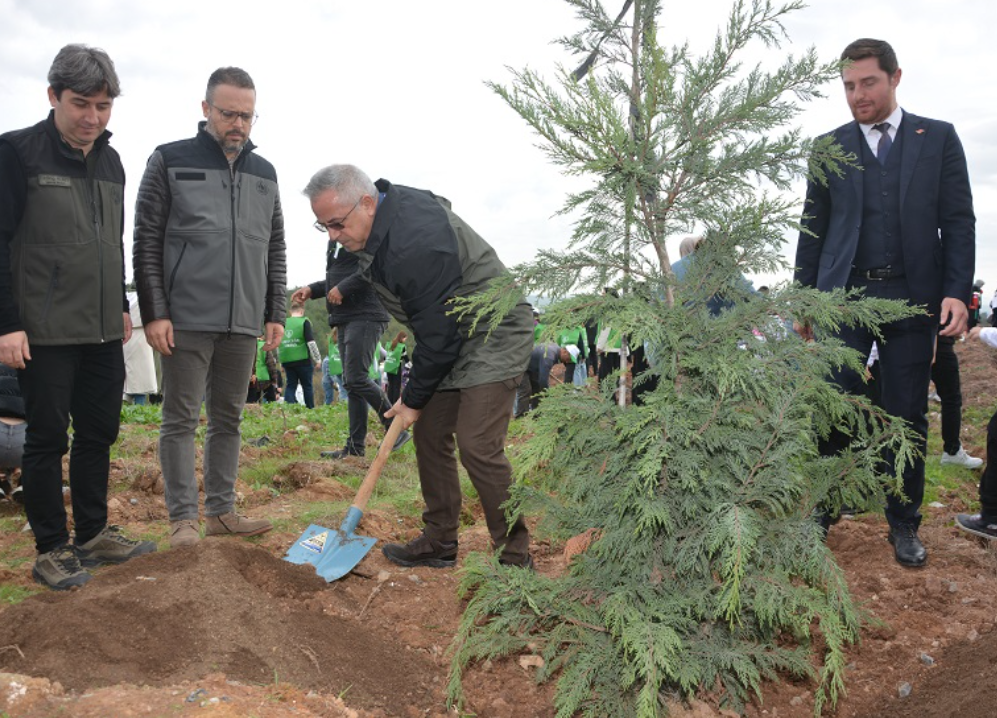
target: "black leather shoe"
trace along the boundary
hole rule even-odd
[[[904,566],[911,567],[919,567],[925,564],[927,557],[927,552],[920,540],[915,526],[909,525],[891,527],[888,540],[893,544],[897,562]]]
[[[499,559],[499,563],[504,566],[511,566],[524,569],[531,571],[536,572],[536,568],[531,554],[527,554],[525,558],[518,561],[508,561],[501,558]]]
[[[426,566],[436,568],[446,568],[453,567],[456,563],[458,545],[457,541],[449,542],[436,541],[423,534],[406,544],[387,544],[382,549],[383,555],[392,562],[402,566],[411,567]]]

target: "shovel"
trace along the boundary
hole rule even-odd
[[[402,430],[400,417],[394,417],[373,463],[369,469],[345,518],[338,530],[331,529],[314,524],[309,526],[285,555],[284,560],[297,564],[309,563],[315,566],[316,572],[328,582],[334,581],[348,573],[363,559],[376,542],[376,539],[357,535],[355,531],[378,478]]]

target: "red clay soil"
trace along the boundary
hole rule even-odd
[[[72,691],[123,683],[168,685],[220,672],[237,681],[265,684],[280,680],[303,688],[333,693],[348,690],[353,703],[370,708],[387,708],[401,703],[426,709],[439,702],[430,689],[435,668],[426,656],[404,648],[389,634],[333,614],[324,614],[316,595],[329,589],[310,567],[296,566],[275,558],[262,549],[233,541],[207,540],[192,549],[151,554],[107,570],[85,590],[64,594],[46,593],[6,610],[0,632],[0,645],[17,645],[24,658],[9,650],[0,660],[6,669],[54,679]]]
[[[274,531],[258,543],[211,538],[192,550],[167,551],[99,571],[86,589],[66,594],[39,594],[0,612],[0,672],[0,711],[16,718],[162,716],[294,718],[457,716],[444,705],[449,646],[462,613],[453,570],[400,569],[386,562],[377,546],[352,574],[328,586],[309,570],[279,560],[296,536]],[[994,671],[997,654],[997,549],[953,527],[953,515],[971,508],[974,490],[941,491],[940,506],[925,506],[921,535],[931,555],[926,567],[913,571],[895,563],[882,516],[868,515],[841,522],[830,530],[829,544],[846,575],[853,594],[874,621],[848,653],[847,694],[829,715],[839,718],[993,718]],[[553,717],[552,686],[535,686],[529,655],[478,665],[466,675],[464,713],[488,718]],[[135,486],[112,507],[112,520],[139,534],[145,522],[165,518],[153,476],[115,477],[116,482]],[[763,701],[746,707],[746,717],[801,718],[813,715],[812,683],[785,681],[763,686]],[[959,345],[966,405],[991,409],[997,378],[992,352],[968,343]],[[287,474],[285,487],[314,502],[350,493],[323,473],[323,466],[303,462]],[[382,541],[412,537],[418,529],[413,520],[375,509],[366,513],[361,531]],[[460,550],[484,550],[489,542],[478,508],[466,512]],[[562,547],[539,542],[532,547],[541,573],[563,572]],[[283,498],[247,495],[255,513],[280,517],[292,510]],[[730,716],[707,700],[671,710],[672,718]],[[964,445],[973,455],[984,456],[985,426],[964,426]],[[3,583],[30,584],[28,563],[0,574]],[[6,516],[19,510],[6,503],[0,509]],[[0,547],[8,546],[14,537],[0,535]]]
[[[454,572],[429,569],[402,569],[387,562],[376,547],[355,573],[328,585],[310,567],[292,565],[279,558],[296,537],[268,534],[262,547],[231,539],[206,539],[194,548],[151,554],[119,566],[100,569],[83,591],[38,594],[0,612],[0,711],[22,718],[186,715],[261,716],[356,716],[372,718],[457,715],[446,708],[445,691],[449,662],[445,654],[461,615]],[[553,716],[549,687],[536,688],[527,670],[512,660],[473,669],[466,683],[467,710],[482,716]],[[392,540],[399,530],[399,519],[372,510],[364,517],[363,533]],[[473,526],[462,538],[462,549],[485,550],[488,539],[485,530]],[[318,498],[336,491],[320,485],[304,490]],[[1,580],[24,584],[26,576],[9,572]],[[406,539],[413,534],[412,527],[400,527]]]

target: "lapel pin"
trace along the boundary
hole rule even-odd
[[[925,131],[925,129],[921,128],[923,129],[918,129],[914,132],[917,134],[923,134]]]

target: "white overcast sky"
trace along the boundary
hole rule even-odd
[[[31,125],[47,115],[46,75],[54,55],[63,44],[80,42],[104,48],[115,62],[123,87],[109,126],[128,173],[126,243],[130,276],[130,213],[146,159],[158,144],[193,135],[201,115],[200,104],[209,73],[221,65],[246,68],[257,85],[259,121],[251,134],[261,153],[277,168],[286,222],[290,286],[322,278],[325,238],[310,227],[314,217],[300,191],[317,168],[336,162],[356,163],[373,177],[432,190],[451,199],[455,210],[495,246],[508,266],[529,260],[538,247],[563,247],[570,233],[569,221],[552,216],[562,205],[568,183],[545,159],[524,122],[483,84],[487,80],[507,82],[507,67],[531,67],[552,78],[558,62],[572,68],[577,62],[550,41],[579,27],[568,5],[558,0],[505,0],[496,4],[465,0],[382,0],[368,3],[327,0],[222,3],[188,0],[145,2],[135,0],[0,0],[0,132]],[[834,60],[846,44],[860,36],[890,40],[904,70],[897,97],[906,111],[954,122],[966,148],[977,214],[977,277],[986,280],[985,297],[997,289],[997,96],[991,77],[997,64],[997,4],[990,0],[881,0],[857,4],[831,0],[812,0],[810,7],[788,16],[789,51],[797,55],[813,44],[823,60]],[[694,50],[707,47],[727,19],[731,0],[665,0],[661,27],[668,44],[688,41]],[[809,107],[799,123],[807,134],[819,134],[851,119],[839,83],[826,87],[828,98]],[[605,7],[615,16],[623,0],[611,0]],[[795,251],[795,237],[786,247],[789,258]],[[781,56],[767,55],[770,68]]]

